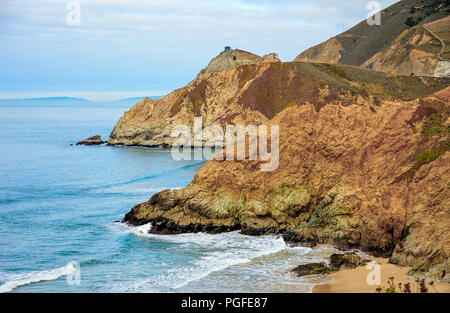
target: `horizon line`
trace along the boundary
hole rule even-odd
[[[4,101],[23,100],[28,100],[59,98],[75,98],[81,100],[85,100],[93,102],[104,102],[124,100],[132,98],[160,97],[161,97],[166,95],[173,91],[163,90],[153,90],[149,91],[72,91],[62,92],[63,91],[54,92],[0,92],[0,100]]]

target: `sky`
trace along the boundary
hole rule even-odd
[[[108,100],[132,97],[159,96],[186,85],[226,46],[245,50],[260,55],[277,51],[282,61],[292,61],[299,53],[348,29],[366,18],[370,11],[367,7],[369,1],[357,0],[170,0],[0,0],[0,99],[15,98],[65,96],[86,98],[92,100]],[[382,9],[398,1],[392,0],[379,0]],[[71,2],[79,3],[79,16]],[[76,25],[78,15],[80,24]]]

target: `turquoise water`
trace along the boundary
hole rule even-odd
[[[217,235],[193,234],[162,236],[148,234],[148,225],[136,228],[117,223],[134,205],[147,200],[155,193],[164,189],[173,189],[185,187],[205,162],[195,161],[173,161],[169,150],[128,147],[77,147],[70,144],[98,133],[106,140],[115,123],[127,108],[109,107],[14,107],[2,106],[0,113],[0,292],[309,292],[314,283],[323,282],[322,278],[295,278],[287,271],[300,263],[322,260],[334,250],[325,246],[315,249],[286,247],[282,239],[273,236],[261,237],[242,236],[237,232]],[[66,277],[73,279],[79,273],[80,278],[74,285]],[[75,261],[81,267],[66,266]]]

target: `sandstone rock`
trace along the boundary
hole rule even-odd
[[[80,141],[76,144],[77,146],[80,145],[90,146],[93,145],[100,145],[106,143],[101,139],[100,135],[96,135],[87,139]]]
[[[109,145],[171,147],[177,138],[171,137],[172,130],[179,125],[185,125],[193,129],[194,117],[202,117],[204,128],[215,124],[224,129],[226,125],[257,125],[265,124],[276,115],[287,108],[311,102],[317,108],[329,104],[350,105],[356,102],[361,104],[370,99],[375,104],[381,99],[412,99],[429,94],[440,89],[448,80],[442,81],[426,77],[423,81],[416,77],[394,77],[368,70],[342,65],[335,66],[320,64],[298,63],[264,63],[244,65],[224,71],[199,74],[196,79],[185,87],[177,90],[161,99],[144,99],[140,101],[117,122],[109,138]],[[205,136],[202,141],[202,145],[209,145],[211,137]]]
[[[330,270],[335,271],[337,271],[343,269],[350,269],[358,267],[366,264],[366,262],[361,259],[356,253],[346,253],[344,254],[334,254],[330,256]]]
[[[439,61],[436,67],[435,71],[434,76],[439,77],[450,77],[450,61]]]
[[[292,271],[294,273],[299,277],[311,275],[321,275],[329,273],[330,271],[326,263],[309,263],[308,264],[300,265]]]
[[[211,61],[206,68],[202,70],[200,74],[221,72],[230,70],[238,67],[244,65],[255,64],[259,64],[263,62],[263,58],[249,52],[237,49],[235,50],[230,50],[224,51],[219,55],[213,59]]]
[[[204,166],[186,189],[161,192],[148,201],[133,208],[126,220],[152,222],[164,219],[160,231],[170,230],[195,231],[194,225],[212,225],[219,231],[226,229],[241,229],[246,233],[258,235],[269,233],[284,234],[298,243],[326,243],[345,248],[355,248],[381,255],[390,255],[393,262],[414,267],[414,272],[441,280],[448,280],[450,239],[450,213],[448,183],[450,179],[449,126],[450,86],[427,97],[409,101],[385,98],[377,101],[361,93],[363,100],[357,101],[349,90],[341,89],[327,102],[321,103],[320,96],[306,103],[287,108],[273,118],[268,124],[280,125],[280,166],[275,172],[262,172],[258,170],[262,161],[211,161]],[[445,83],[445,79],[437,80],[431,78],[397,77],[394,79],[408,79],[408,92],[438,88],[436,84]],[[359,76],[357,69],[346,71],[345,67],[338,67],[338,75],[352,79],[353,75]],[[426,82],[430,86],[423,89],[411,86],[419,81]],[[334,87],[322,88],[318,92],[326,97]],[[384,75],[382,81],[392,85],[395,81]],[[398,91],[398,97],[406,97],[406,91]]]
[[[342,269],[350,269],[365,265],[367,261],[360,258],[356,253],[350,252],[351,253],[339,254],[334,254],[330,256],[330,264],[328,265],[325,263],[312,263],[301,265],[291,271],[299,277],[303,276],[312,275],[325,274],[341,270]]]
[[[372,68],[373,70],[380,71],[387,73],[405,75],[415,75],[419,76],[424,75],[434,75],[439,59],[435,53],[428,52],[423,50],[423,47],[433,45],[433,38],[423,29],[414,29],[405,30],[385,51],[376,54],[362,65]],[[434,44],[438,47],[438,43]]]

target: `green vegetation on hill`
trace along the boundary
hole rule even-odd
[[[450,5],[450,0],[435,0],[427,2],[425,1],[420,1],[422,4],[422,6],[412,6],[409,12],[410,16],[408,16],[405,22],[405,26],[412,27],[417,25],[429,17],[436,15],[440,15],[440,12],[447,12],[447,16],[450,12],[450,9],[448,8]],[[431,21],[431,18],[426,21]]]

